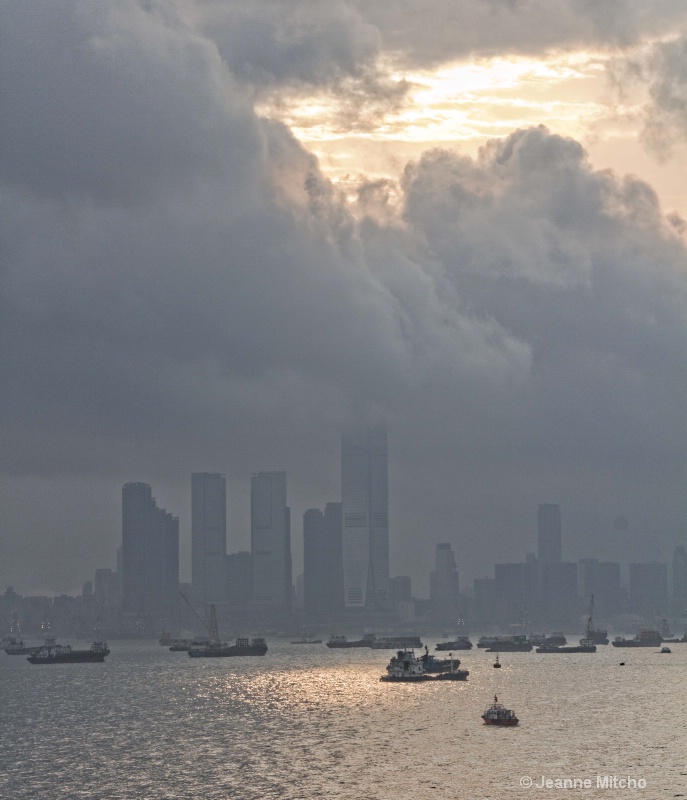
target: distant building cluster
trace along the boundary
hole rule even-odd
[[[179,519],[158,506],[148,483],[126,483],[122,490],[122,539],[115,570],[99,568],[78,597],[21,597],[10,587],[0,599],[5,626],[28,635],[67,633],[88,637],[97,632],[111,637],[144,637],[203,628],[213,605],[224,631],[326,629],[334,625],[369,625],[410,630],[430,624],[450,631],[491,628],[532,630],[546,626],[577,626],[593,595],[597,617],[615,622],[620,629],[654,622],[666,616],[687,616],[687,553],[681,545],[674,550],[671,586],[667,563],[630,563],[627,580],[621,580],[621,563],[585,558],[575,562],[563,560],[561,508],[555,503],[538,506],[536,530],[537,553],[529,553],[523,562],[495,564],[493,577],[475,579],[472,591],[462,592],[456,556],[451,543],[441,542],[434,545],[434,567],[429,576],[429,598],[414,598],[410,576],[389,576],[389,510],[387,434],[384,424],[354,426],[343,433],[341,447],[341,498],[303,515],[303,574],[294,582],[292,570],[291,515],[287,500],[287,477],[284,471],[259,472],[251,477],[251,551],[227,553],[227,496],[225,475],[211,471],[191,475],[191,584],[179,583]]]

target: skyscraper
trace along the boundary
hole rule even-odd
[[[341,503],[326,503],[324,514],[318,509],[310,509],[305,512],[303,519],[304,559],[304,609],[311,613],[335,611],[343,606],[342,522]]]
[[[562,562],[561,530],[561,514],[559,504],[542,504],[538,506],[537,517],[538,559],[541,564]]]
[[[342,486],[344,601],[348,608],[385,608],[388,604],[389,562],[387,434],[383,423],[368,427],[358,426],[347,430],[342,437]]]
[[[455,605],[458,601],[459,589],[459,578],[455,560],[455,555],[449,543],[441,543],[436,545],[435,556],[435,570],[430,573],[430,600],[436,608],[442,608],[448,612],[455,612]]]
[[[210,604],[223,604],[226,600],[226,481],[224,475],[216,473],[193,473],[192,478],[192,517],[191,534],[192,592],[197,608],[207,614],[207,609]]]
[[[122,568],[123,610],[128,613],[158,615],[174,621],[178,613],[179,567],[179,523],[177,518],[157,506],[150,486],[143,483],[126,483],[122,491]]]
[[[286,504],[286,472],[262,472],[253,476],[251,482],[251,539],[253,582],[253,601],[259,605],[283,609],[290,609],[292,604],[292,570],[290,536],[290,510]]]

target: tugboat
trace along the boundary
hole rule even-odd
[[[519,721],[513,710],[507,709],[498,701],[498,698],[495,694],[493,703],[485,709],[482,718],[485,724],[489,725],[512,726],[518,725]]]
[[[106,642],[94,642],[88,650],[73,650],[70,645],[57,645],[54,639],[47,639],[45,644],[27,658],[30,663],[35,665],[63,663],[98,663],[103,662],[105,658],[110,652]]]

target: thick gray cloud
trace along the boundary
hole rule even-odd
[[[356,0],[355,4],[362,16],[380,30],[384,49],[393,52],[402,64],[422,67],[472,56],[488,56],[507,54],[533,55],[550,50],[580,47],[624,47],[685,23],[684,4],[679,0],[662,0],[650,3],[639,0],[610,0],[606,2],[591,0],[449,0],[403,0],[391,4],[383,0]]]
[[[396,569],[406,572],[439,540],[457,540],[461,558],[477,570],[496,557],[518,558],[532,533],[528,512],[544,500],[567,502],[581,547],[593,544],[593,525],[622,511],[633,521],[658,519],[670,538],[683,510],[677,471],[685,443],[680,411],[685,391],[685,246],[661,214],[652,189],[637,179],[592,170],[580,145],[537,128],[489,144],[477,160],[437,150],[408,166],[401,181],[402,214],[393,207],[383,184],[365,184],[353,210],[321,173],[315,160],[282,125],[258,118],[251,107],[256,73],[266,81],[316,81],[327,50],[304,44],[329,34],[329,17],[351,32],[323,75],[360,75],[378,46],[368,24],[346,4],[332,4],[291,34],[296,45],[266,59],[264,38],[233,40],[210,15],[226,11],[278,39],[278,5],[229,4],[207,7],[122,3],[53,2],[4,4],[0,92],[11,113],[1,118],[2,271],[0,333],[2,447],[0,466],[5,477],[3,536],[32,546],[4,563],[0,580],[46,586],[56,563],[38,545],[58,532],[66,554],[86,547],[85,559],[61,562],[61,585],[110,560],[119,534],[110,524],[125,480],[149,480],[162,503],[185,516],[190,471],[220,468],[230,479],[237,537],[244,533],[248,475],[258,469],[287,468],[294,515],[338,495],[338,432],[352,412],[385,413],[391,429]]]

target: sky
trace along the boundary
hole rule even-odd
[[[121,535],[121,486],[129,480],[150,483],[159,505],[180,517],[183,579],[189,579],[190,473],[215,470],[228,476],[228,551],[250,548],[250,474],[263,470],[287,470],[295,575],[302,567],[302,513],[340,498],[340,433],[352,419],[386,419],[389,435],[391,573],[412,575],[417,596],[425,596],[436,542],[451,542],[464,584],[536,548],[536,504],[561,504],[564,559],[670,560],[675,544],[687,544],[687,9],[681,0],[261,0],[107,0],[3,0],[0,20],[0,591],[11,583],[20,594],[76,592],[98,567],[113,567]]]

